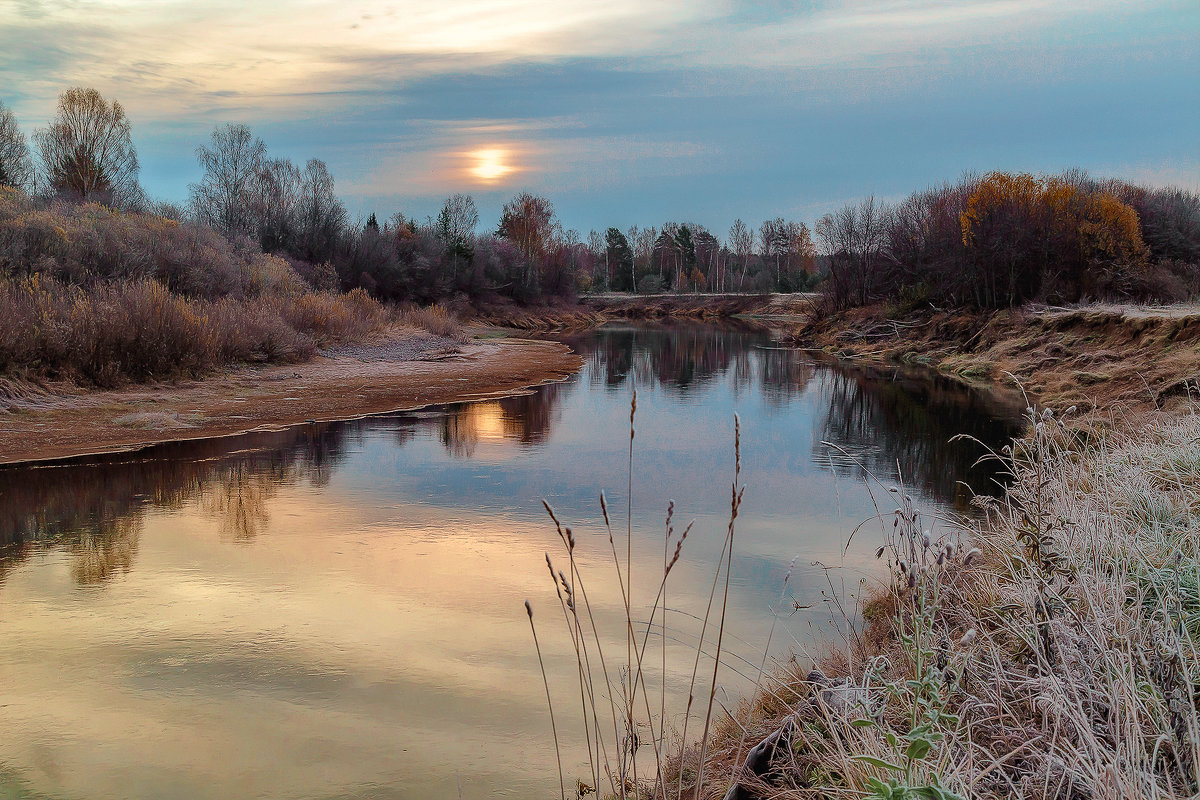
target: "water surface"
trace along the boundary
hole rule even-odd
[[[518,397],[232,438],[162,445],[135,453],[0,472],[0,796],[72,798],[550,798],[558,793],[545,699],[522,601],[533,603],[565,739],[577,742],[575,664],[544,558],[546,551],[565,568],[562,546],[540,503],[545,498],[575,531],[593,611],[617,652],[623,648],[623,612],[597,496],[605,490],[623,559],[631,394],[638,392],[632,487],[634,608],[650,601],[662,571],[666,503],[675,500],[677,529],[696,519],[669,588],[668,696],[685,691],[694,641],[728,520],[735,412],[740,416],[745,499],[738,526],[727,627],[731,652],[718,697],[730,706],[752,682],[785,572],[796,558],[773,651],[811,643],[814,631],[829,633],[831,585],[856,597],[860,580],[878,577],[878,527],[867,526],[846,549],[847,534],[888,498],[866,475],[903,482],[930,510],[965,511],[972,491],[988,491],[996,475],[976,463],[980,446],[950,438],[964,432],[997,447],[1015,432],[1013,404],[926,376],[846,369],[775,347],[766,333],[711,326],[616,326],[566,339],[586,360],[577,376]],[[578,746],[565,752],[570,773],[586,772]]]

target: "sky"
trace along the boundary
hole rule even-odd
[[[565,226],[581,231],[688,220],[722,233],[736,217],[753,224],[776,215],[808,222],[866,194],[892,200],[970,171],[1009,170],[1052,172],[1079,166],[1093,174],[1200,190],[1200,0],[949,0],[929,3],[910,0],[706,0],[443,0],[439,2],[92,0],[0,0],[0,101],[13,108],[27,134],[48,122],[59,93],[73,85],[91,86],[124,105],[132,122],[144,188],[155,198],[182,203],[200,174],[194,153],[218,124],[245,122],[277,156],[324,159],[352,216],[435,215],[446,195],[465,191],[477,198],[483,227],[492,227],[505,200],[523,189],[549,196]]]

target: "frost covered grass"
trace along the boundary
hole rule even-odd
[[[1200,419],[1193,412],[1079,432],[1047,412],[1031,413],[1032,433],[998,455],[1011,469],[1014,481],[1001,498],[980,500],[984,515],[968,528],[935,538],[913,501],[898,490],[890,535],[878,554],[887,561],[890,579],[869,602],[857,631],[815,656],[797,655],[721,727],[709,747],[708,770],[728,778],[700,796],[755,798],[1188,798],[1200,792],[1200,715],[1198,703],[1200,614]],[[746,741],[760,746],[750,759],[740,757]],[[683,762],[699,758],[695,747],[683,754]]]

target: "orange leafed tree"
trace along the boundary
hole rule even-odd
[[[1031,297],[1038,291],[1044,259],[1045,223],[1042,181],[1028,174],[992,172],[982,180],[968,199],[960,218],[963,243],[967,250],[977,306],[1013,305]]]
[[[1070,301],[1126,289],[1147,258],[1137,211],[1112,194],[1077,176],[1038,178],[1031,175],[992,172],[983,179],[968,198],[960,218],[963,244],[967,253],[978,306],[1013,305],[1038,295]]]

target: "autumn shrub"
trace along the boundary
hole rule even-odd
[[[98,387],[175,376],[198,376],[226,363],[283,362],[310,358],[320,346],[360,337],[387,321],[384,309],[364,292],[314,291],[314,286],[333,287],[336,283],[329,264],[298,271],[299,262],[261,252],[248,238],[227,238],[209,228],[150,213],[120,211],[97,203],[35,202],[16,190],[0,187],[0,334],[0,375],[78,380]]]
[[[321,293],[308,293],[294,298],[274,299],[267,304],[286,322],[295,329],[304,331],[321,343],[334,340],[360,337],[382,323],[384,312],[382,306],[371,298],[363,289],[359,288],[345,294]]]
[[[74,380],[106,388],[128,382],[184,376],[195,377],[229,363],[289,362],[311,358],[319,345],[357,338],[385,321],[384,308],[361,292],[344,295],[308,293],[294,297],[193,299],[174,293],[155,280],[141,279],[80,286],[37,275],[0,281],[0,367],[0,374]]]
[[[40,275],[75,284],[90,285],[105,281],[155,279],[180,295],[212,299],[228,296],[250,297],[266,294],[295,295],[312,288],[285,259],[263,253],[249,240],[231,240],[204,226],[181,222],[149,213],[119,211],[102,205],[57,202],[43,208],[13,189],[0,189],[0,272],[16,276]]]
[[[303,361],[313,356],[317,350],[317,343],[311,335],[292,326],[274,307],[261,305],[249,306],[244,302],[230,299],[226,299],[213,304],[211,312],[214,322],[218,363],[283,363]]]
[[[428,307],[414,307],[403,311],[397,316],[401,322],[437,335],[458,340],[465,340],[467,336],[460,320],[443,305],[436,304]]]

